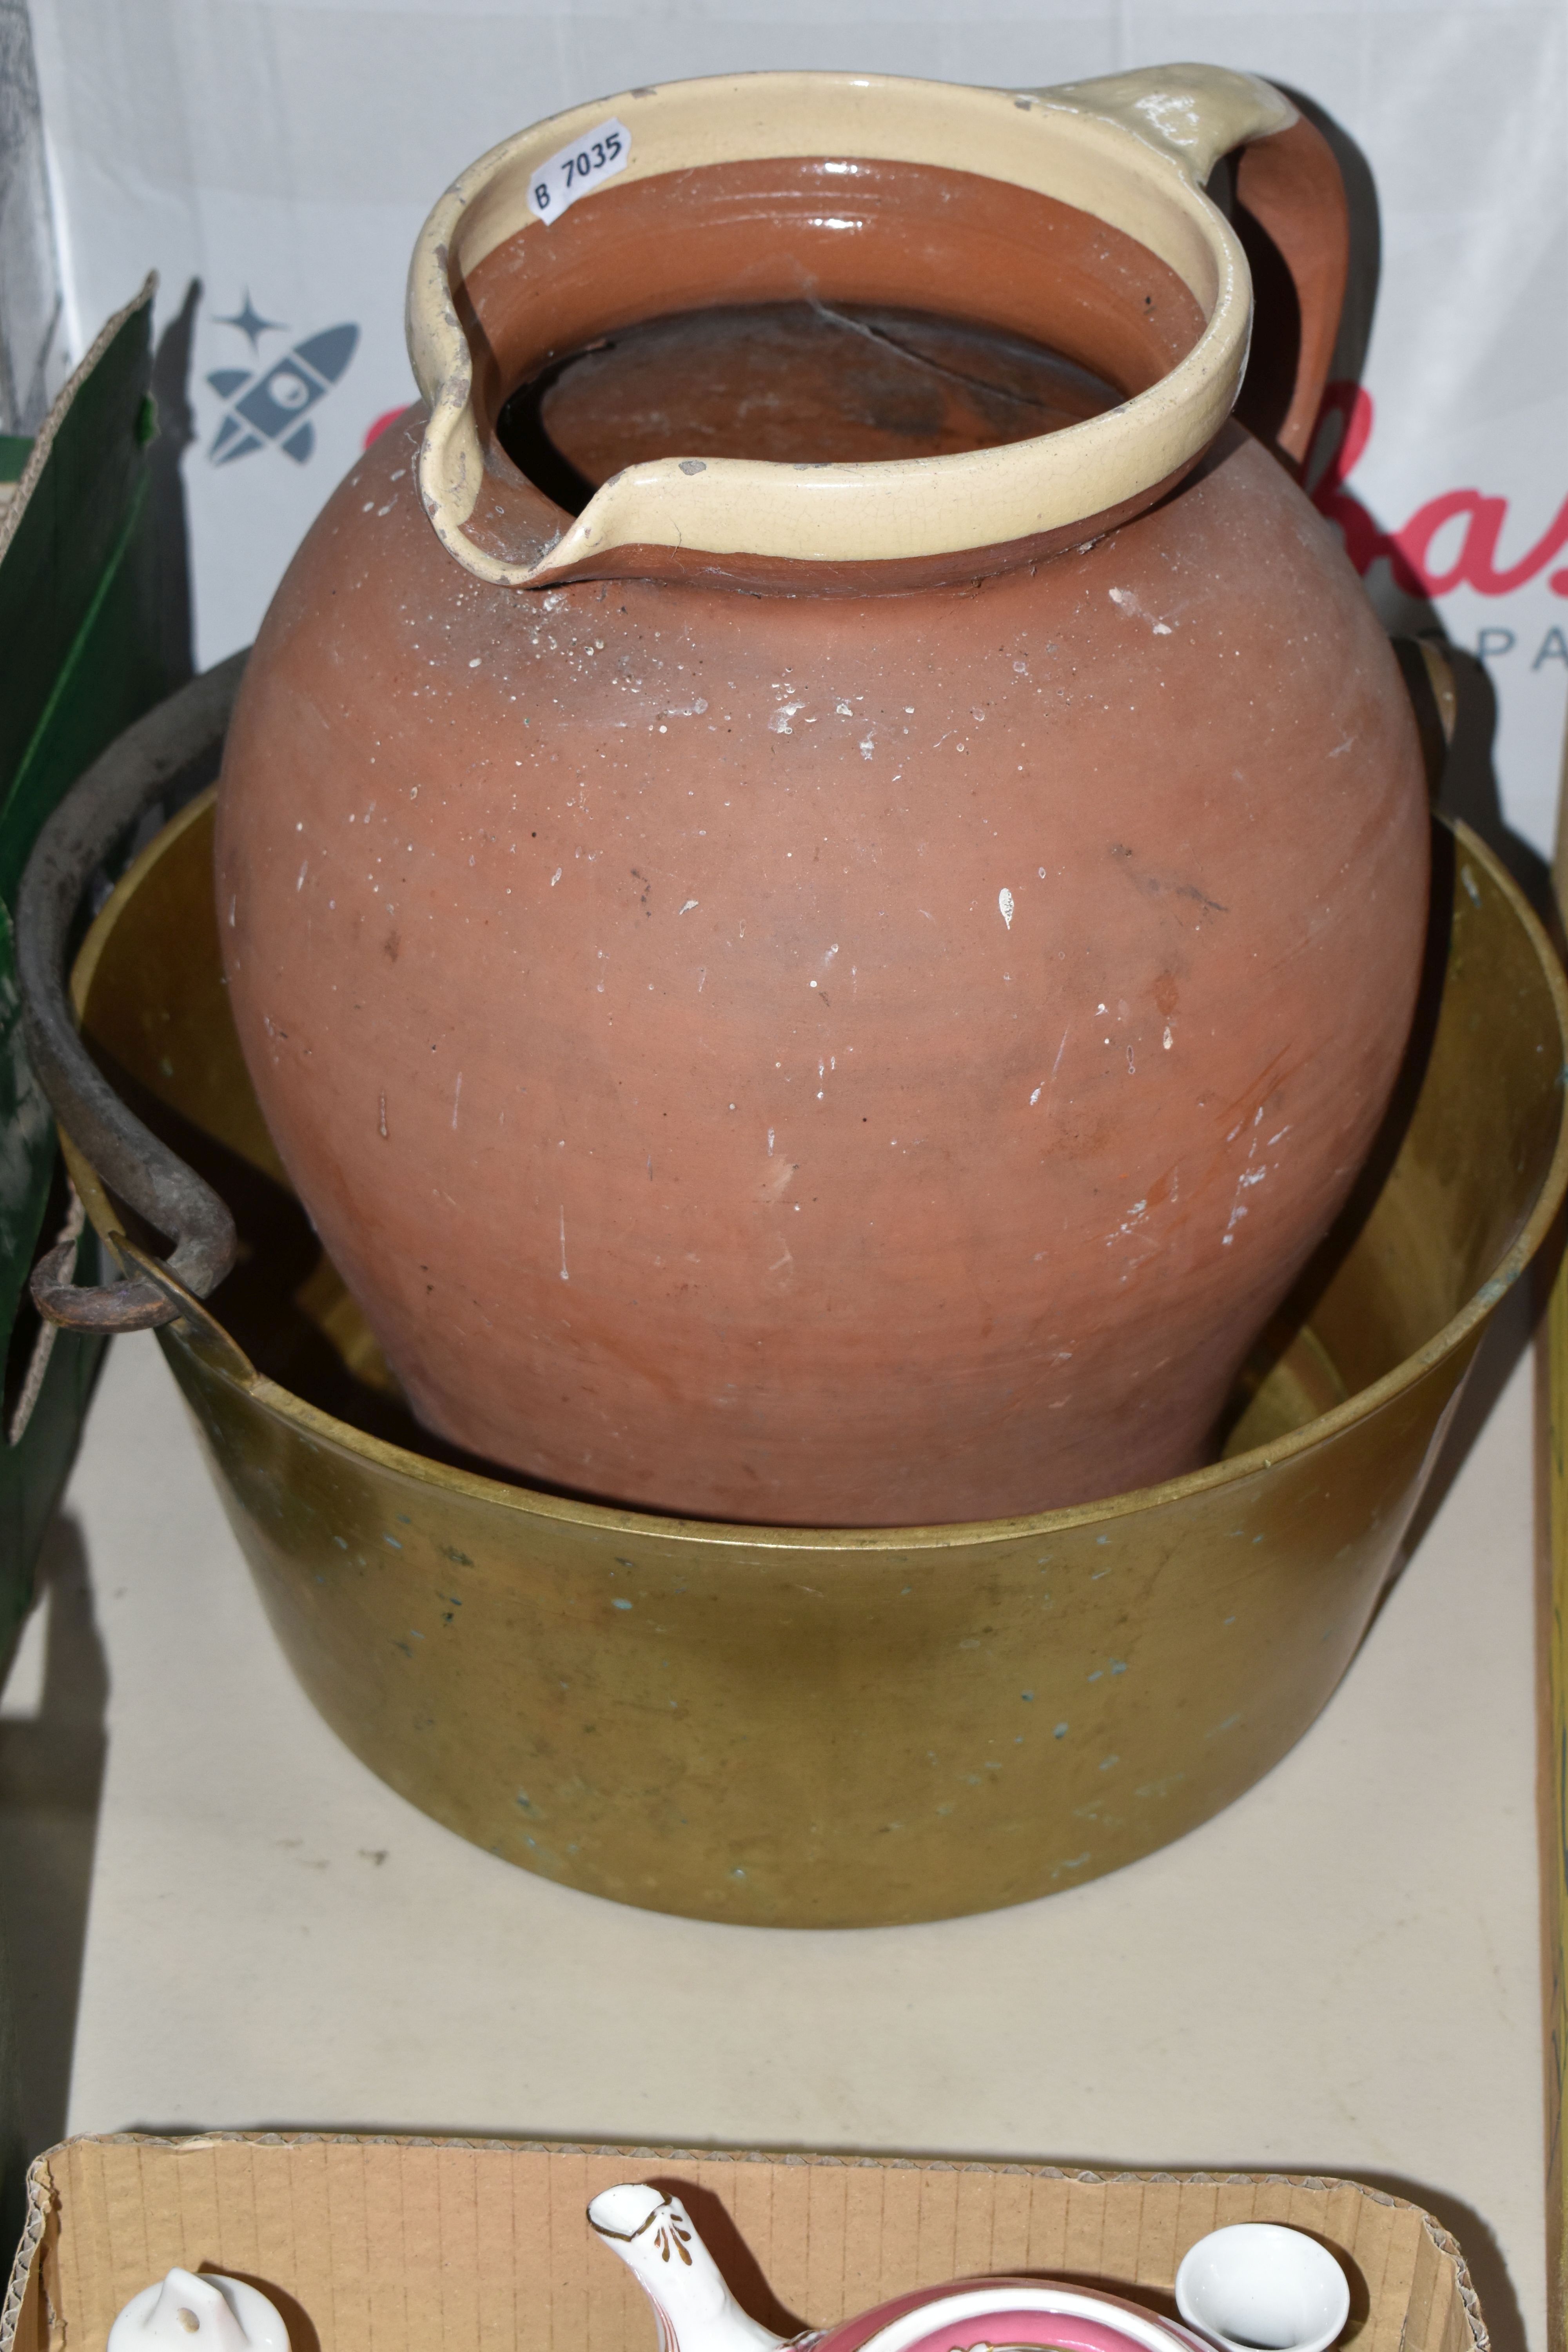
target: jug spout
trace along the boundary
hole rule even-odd
[[[736,2302],[680,2200],[643,2183],[626,2183],[604,2191],[591,2201],[586,2213],[593,2230],[626,2263],[651,2302],[658,2324],[660,2352],[772,2352],[787,2341],[752,2318]]]

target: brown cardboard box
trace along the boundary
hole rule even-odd
[[[279,2305],[297,2352],[653,2352],[655,2323],[631,2274],[592,2240],[584,2209],[599,2189],[633,2177],[679,2188],[742,2303],[774,2327],[826,2324],[914,2285],[993,2272],[1037,2272],[1103,2284],[1170,2314],[1174,2269],[1190,2243],[1224,2221],[1285,2221],[1320,2235],[1344,2262],[1352,2282],[1352,2319],[1343,2342],[1362,2352],[1486,2352],[1487,2334],[1458,2248],[1430,2216],[1405,2201],[1352,2182],[1278,2177],[1103,2174],[1018,2164],[380,2137],[217,2134],[174,2139],[127,2135],[67,2141],[32,2167],[27,2225],[0,2323],[1,2352],[100,2352],[109,2323],[128,2297],[175,2263],[248,2277]]]

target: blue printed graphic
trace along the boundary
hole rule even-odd
[[[259,373],[246,367],[216,369],[205,381],[227,407],[207,454],[214,464],[227,465],[272,443],[298,465],[307,462],[315,448],[315,428],[310,415],[346,372],[357,346],[359,328],[344,322],[305,338]],[[267,319],[255,310],[247,289],[240,311],[214,320],[243,333],[258,355],[264,333],[289,331],[283,323]]]

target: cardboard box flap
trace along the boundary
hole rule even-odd
[[[1343,2261],[1352,2280],[1352,2317],[1343,2343],[1361,2352],[1486,2352],[1487,2335],[1457,2246],[1430,2217],[1405,2200],[1351,2182],[1270,2176],[1105,2175],[1037,2165],[428,2139],[232,2134],[168,2139],[132,2135],[69,2141],[40,2157],[31,2171],[28,2230],[0,2326],[0,2352],[101,2352],[110,2320],[132,2294],[176,2263],[249,2278],[280,2306],[296,2352],[654,2352],[653,2317],[630,2273],[594,2242],[584,2208],[598,2189],[628,2178],[679,2189],[742,2305],[780,2331],[828,2324],[910,2287],[992,2272],[1041,2273],[1107,2286],[1170,2314],[1175,2268],[1189,2245],[1220,2223],[1258,2219],[1289,2222],[1319,2235]]]

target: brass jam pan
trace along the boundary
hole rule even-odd
[[[128,1290],[174,1317],[159,1331],[279,1639],[312,1701],[357,1756],[414,1803],[487,1850],[563,1884],[634,1905],[740,1924],[834,1927],[917,1921],[1026,1901],[1119,1867],[1183,1834],[1244,1792],[1301,1737],[1347,1667],[1389,1573],[1487,1319],[1543,1238],[1568,1183],[1563,1089],[1568,1002],[1553,950],[1510,878],[1466,827],[1437,824],[1428,976],[1399,1094],[1358,1190],[1239,1393],[1222,1459],[1179,1480],[1073,1509],[969,1526],[817,1532],[680,1521],[536,1491],[442,1452],[413,1421],[289,1188],[258,1111],[226,1010],[213,903],[211,793],[194,802],[145,849],[96,919],[75,966],[74,1000],[99,1068],[234,1213],[239,1255],[209,1310],[147,1250],[153,1235],[69,1141],[71,1171],[100,1234],[118,1235]]]

